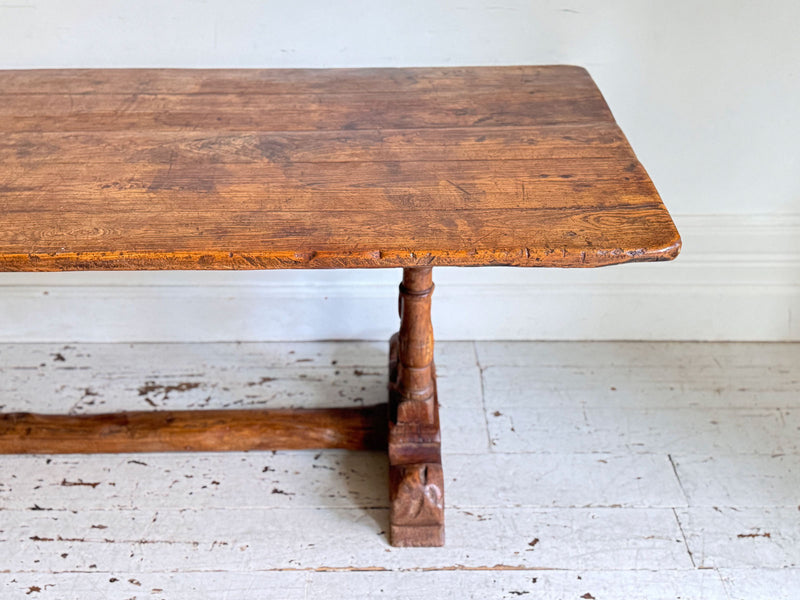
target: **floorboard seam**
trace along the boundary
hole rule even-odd
[[[693,568],[697,568],[692,552],[688,544],[687,538],[682,525],[680,521],[679,517],[675,508],[673,506],[672,511],[681,534],[685,547],[691,562]]]
[[[726,600],[732,600],[732,597],[725,580],[719,568],[714,568],[715,571],[720,581],[720,584],[724,593],[725,593]]]
[[[487,451],[491,453],[493,452],[492,445],[493,445],[490,430],[486,405],[484,375],[484,367],[481,365],[477,345],[474,340],[472,343],[476,365],[479,369],[481,402],[483,419],[484,421],[486,438],[485,439],[487,446]]]
[[[670,452],[667,456],[672,468],[673,473],[675,477],[682,494],[687,507],[689,506],[689,498],[679,475],[676,464]]]

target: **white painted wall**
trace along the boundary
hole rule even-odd
[[[586,66],[598,83],[622,127],[653,178],[684,237],[684,253],[671,265],[636,265],[589,271],[486,269],[439,269],[435,325],[439,338],[662,339],[800,339],[800,4],[792,0],[548,1],[324,2],[320,0],[277,2],[233,0],[155,2],[7,0],[0,5],[0,68],[173,66],[266,67],[395,66],[570,63]],[[383,338],[394,328],[395,271],[334,272],[67,274],[0,274],[0,340],[115,340]]]

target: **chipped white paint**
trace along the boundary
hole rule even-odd
[[[114,572],[112,584],[108,574],[84,573],[58,573],[45,576],[26,573],[11,575],[0,574],[0,586],[22,596],[37,587],[36,595],[28,596],[42,600],[63,600],[69,593],[84,600],[105,600],[110,593],[133,594],[137,597],[177,600],[200,600],[226,598],[279,598],[283,600],[327,600],[334,598],[369,600],[376,598],[393,598],[399,600],[429,600],[433,598],[452,598],[462,600],[484,600],[488,598],[593,598],[605,600],[673,600],[677,598],[690,598],[694,600],[713,600],[726,597],[717,572],[707,570],[615,571],[562,571],[537,569],[517,571],[477,570],[442,571],[437,573],[414,571],[330,572],[305,572],[191,573],[187,574]],[[794,600],[793,595],[774,596],[778,600]],[[740,598],[750,600],[760,596],[751,595]]]
[[[731,569],[719,569],[727,593],[727,597],[731,600],[796,600],[800,588],[800,569],[771,569],[767,568]]]
[[[800,438],[797,425],[797,413],[791,412],[789,416],[777,409],[649,409],[543,408],[512,408],[487,401],[492,448],[501,452],[569,452],[608,453],[635,452],[667,454],[678,449],[691,454],[767,454],[800,452]]]
[[[645,508],[685,506],[685,501],[667,456],[630,454],[622,455],[555,454],[502,454],[493,453],[476,456],[454,455],[444,457],[444,466],[449,502],[462,508],[505,507],[606,507],[610,508],[633,507]],[[475,472],[480,474],[480,483],[476,484]]]
[[[764,506],[796,508],[800,511],[800,454],[752,455],[687,455],[675,454],[673,459],[684,490],[691,505],[697,507],[734,506],[739,508]]]
[[[447,547],[440,549],[394,549],[387,545],[387,464],[383,454],[334,451],[0,457],[0,596],[12,598],[265,598],[388,597],[665,599],[794,598],[800,575],[800,532],[797,499],[800,345],[577,343],[438,343],[436,357],[442,408],[447,517]],[[370,343],[288,343],[284,344],[0,345],[0,404],[9,410],[96,412],[108,410],[238,406],[341,406],[384,401],[386,345]]]
[[[389,507],[386,487],[374,483],[388,478],[386,457],[380,453],[355,453],[339,451],[229,453],[60,456],[3,456],[3,471],[12,474],[0,481],[0,510],[22,510],[39,507],[62,512],[77,507],[93,510],[177,509],[184,508],[324,508]],[[537,456],[535,460],[523,454],[446,454],[444,460],[448,505],[479,513],[484,508],[665,508],[686,505],[667,457],[650,455],[604,456],[575,454]],[[480,485],[476,483],[475,472],[480,473]]]
[[[798,377],[796,366],[800,358],[800,344],[744,343],[626,342],[599,342],[583,343],[561,342],[475,342],[478,361],[484,367],[498,366],[502,367],[519,366],[531,368],[544,367],[555,369],[570,368],[591,371],[601,368],[619,368],[622,373],[629,372],[634,373],[639,369],[650,369],[650,374],[660,370],[666,373],[681,369],[684,376],[697,377],[699,369],[706,369],[715,366],[725,370],[723,374],[730,378],[740,377],[739,371],[744,368],[774,368],[776,373],[784,371],[794,375],[795,383]]]
[[[612,568],[625,563],[633,569],[684,569],[692,567],[671,509],[488,509],[480,512],[451,509],[448,513],[446,549],[396,549],[387,545],[388,508],[316,509],[294,509],[288,508],[266,509],[178,509],[118,511],[92,510],[64,511],[5,511],[9,522],[2,535],[7,544],[26,550],[5,558],[5,568],[15,571],[30,571],[30,554],[37,555],[36,571],[87,571],[93,563],[101,571],[129,570],[131,558],[142,571],[161,571],[168,563],[170,570],[235,571],[273,569],[367,568],[396,569],[446,569],[458,565],[474,567],[574,569]]]
[[[723,454],[776,454],[800,452],[800,412],[794,408],[800,404],[800,344],[787,344],[567,343],[482,342],[477,344],[479,364],[482,368],[487,419],[493,448],[501,452],[565,452]],[[503,354],[509,357],[507,366],[500,363]]]
[[[729,506],[721,507],[677,509],[676,511],[697,565],[703,567],[800,568],[800,522],[798,507],[771,507],[741,508]]]

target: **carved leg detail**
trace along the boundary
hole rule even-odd
[[[444,542],[444,519],[443,474],[441,464],[429,463],[427,464],[399,465],[390,468],[392,510],[391,515],[390,532],[392,544],[396,546],[442,546]]]
[[[431,298],[433,287],[430,267],[404,268],[403,282],[400,286],[399,310],[401,320],[400,331],[390,339],[390,398],[389,441],[391,521],[391,543],[395,546],[441,546],[444,542],[444,498],[440,448],[440,433],[433,349],[433,336],[430,315]]]

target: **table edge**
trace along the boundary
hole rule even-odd
[[[658,249],[604,249],[591,252],[565,248],[456,251],[353,251],[341,252],[321,251],[299,252],[175,252],[171,253],[137,252],[93,252],[46,254],[12,254],[0,255],[0,272],[112,271],[139,270],[244,270],[390,268],[425,266],[496,266],[574,268],[592,268],[632,262],[652,262],[673,260],[680,254],[682,242],[677,232],[674,239]]]

